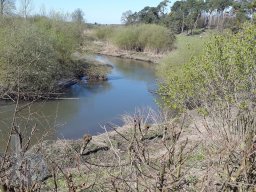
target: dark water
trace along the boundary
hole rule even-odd
[[[73,86],[66,97],[74,99],[64,100],[59,100],[43,102],[33,103],[30,108],[25,108],[22,112],[18,114],[18,125],[26,135],[29,135],[30,131],[33,126],[37,126],[36,139],[47,133],[47,139],[54,139],[58,138],[75,139],[81,138],[84,133],[89,133],[93,135],[104,132],[101,126],[110,122],[119,124],[121,115],[129,113],[132,114],[136,108],[143,108],[150,107],[157,110],[154,95],[148,91],[155,88],[155,73],[154,64],[136,61],[115,58],[102,56],[97,56],[97,59],[102,60],[110,64],[114,67],[109,77],[109,81],[105,82],[90,84],[81,84]],[[7,142],[8,131],[12,118],[15,106],[11,104],[0,104],[0,131],[1,147]]]

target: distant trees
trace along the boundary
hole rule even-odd
[[[25,19],[26,21],[28,17],[32,10],[32,8],[33,0],[20,0],[20,13]]]
[[[73,22],[76,22],[80,24],[84,23],[85,19],[84,21],[84,11],[83,13],[82,9],[79,8],[75,10],[71,15],[71,17]]]
[[[186,31],[192,33],[197,28],[216,28],[220,30],[226,27],[236,28],[240,26],[240,24],[247,20],[251,20],[255,17],[256,5],[256,0],[179,0],[174,3],[172,7],[168,7],[169,5],[169,1],[165,0],[160,2],[158,6],[154,7],[150,7],[148,6],[142,9],[141,11],[133,13],[130,11],[123,13],[122,18],[122,22],[126,24],[142,23],[149,24],[159,24],[164,25],[169,28],[178,33]],[[170,8],[170,12],[168,14],[166,10]]]
[[[160,22],[161,18],[165,16],[166,14],[166,9],[169,1],[167,0],[165,0],[161,2],[160,3],[157,7],[151,7],[147,6],[140,11],[138,12],[133,13],[130,11],[128,11],[124,12],[121,18],[122,23],[127,24],[141,23],[150,24],[155,24]]]

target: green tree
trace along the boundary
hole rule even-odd
[[[185,18],[187,17],[188,13],[189,13],[187,8],[186,3],[185,1],[176,1],[172,7],[171,8],[171,13],[170,15],[174,23],[175,21],[176,25],[175,28],[177,29],[174,31],[179,31],[184,32],[185,24]]]
[[[121,21],[122,23],[128,25],[134,23],[135,23],[136,19],[137,18],[134,19],[135,14],[130,10],[127,11],[126,10],[123,14],[122,12]]]
[[[130,11],[124,12],[121,19],[123,23],[131,24],[134,23],[154,24],[156,24],[161,23],[161,19],[162,20],[165,18],[166,14],[166,9],[168,5],[169,1],[167,0],[163,0],[155,7],[151,7],[147,6],[138,12],[133,13],[133,15]]]

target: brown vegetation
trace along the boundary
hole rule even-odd
[[[152,111],[146,113],[138,112],[133,116],[123,116],[125,126],[117,129],[111,125],[105,127],[106,133],[96,136],[85,135],[83,139],[75,141],[62,140],[56,141],[45,141],[32,147],[24,153],[24,161],[30,157],[40,164],[47,162],[47,174],[39,180],[34,180],[34,185],[26,185],[30,190],[57,191],[89,191],[93,190],[116,191],[221,191],[255,191],[255,162],[256,158],[255,135],[250,131],[254,126],[254,117],[250,114],[241,114],[240,116],[227,118],[227,111],[223,110],[221,114],[214,111],[207,117],[202,116],[195,111],[185,114],[180,118],[173,119],[168,113],[158,114]],[[1,169],[1,184],[7,188],[16,188],[20,191],[25,191],[22,186],[24,182],[20,181],[18,186],[9,181],[8,170],[16,168],[11,156],[7,155],[1,162],[8,169]],[[243,125],[247,125],[246,130],[241,129]],[[111,133],[106,130],[112,128]]]

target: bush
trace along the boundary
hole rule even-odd
[[[137,27],[126,27],[118,29],[117,29],[114,34],[111,40],[111,41],[121,49],[130,50],[138,50],[141,48],[142,50],[142,44],[141,46],[139,40],[138,42],[139,31]]]
[[[18,91],[18,88],[22,92],[44,91],[48,91],[52,90],[55,81],[56,74],[59,70],[60,66],[58,66],[57,58],[57,54],[48,38],[36,28],[30,25],[24,25],[14,29],[12,28],[6,28],[4,31],[5,35],[1,34],[0,63],[0,86],[3,88],[8,89],[7,92],[13,93]]]
[[[161,84],[159,92],[167,105],[173,108],[185,109],[188,106],[198,106],[198,104],[206,106],[212,105],[217,102],[226,103],[240,107],[248,106],[254,101],[253,96],[256,91],[256,86],[255,82],[256,77],[255,73],[256,59],[256,40],[255,42],[256,30],[255,25],[246,23],[237,34],[232,34],[230,31],[223,35],[216,35],[212,37],[205,47],[203,55],[195,58],[190,62],[176,69],[168,71],[168,76],[165,80],[165,82]]]
[[[145,25],[130,26],[124,27],[119,29],[115,31],[113,36],[112,37],[112,42],[120,48],[122,49],[129,50],[142,51],[140,52],[147,51],[148,51],[156,53],[164,52],[172,49],[175,39],[175,35],[166,28],[158,25],[149,25],[143,24]]]
[[[78,23],[68,22],[65,21],[60,18],[52,18],[40,17],[35,20],[32,24],[35,24],[39,30],[46,34],[51,41],[54,47],[55,51],[59,52],[58,53],[58,60],[63,63],[65,62],[69,62],[71,54],[73,53],[78,46],[81,41],[82,36],[82,32],[83,26],[76,24]]]
[[[18,90],[28,96],[43,94],[56,91],[56,87],[58,80],[68,77],[72,77],[79,66],[72,63],[71,55],[79,45],[80,40],[81,42],[82,27],[77,24],[57,19],[51,19],[44,17],[38,17],[25,22],[19,19],[13,19],[12,22],[5,22],[1,23],[0,38],[0,93],[4,93],[16,97]]]

